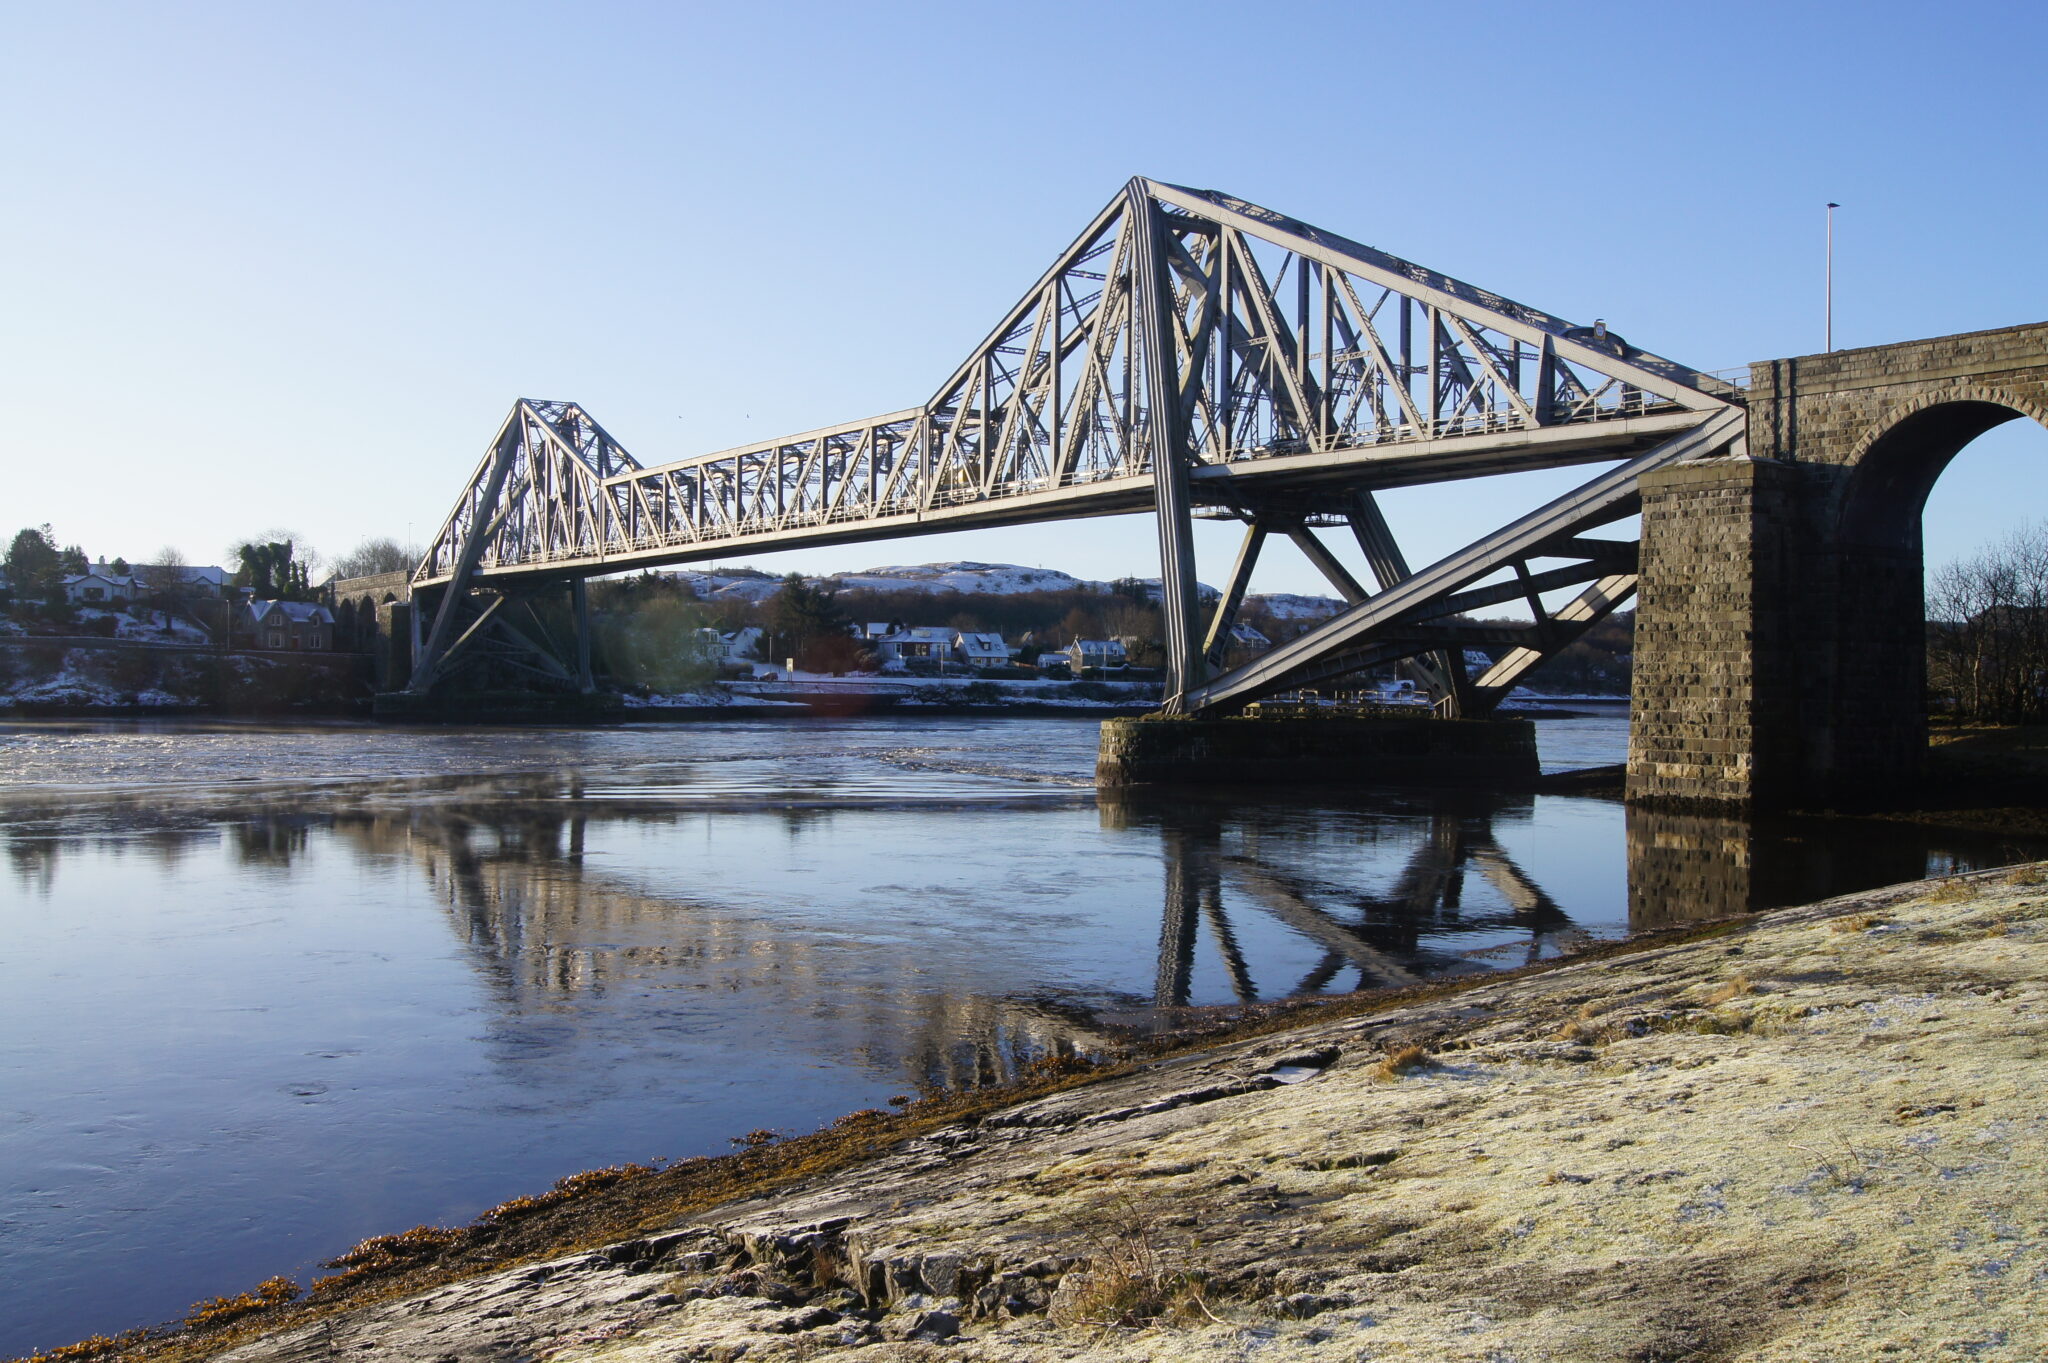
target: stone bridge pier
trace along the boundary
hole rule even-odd
[[[1677,465],[1645,476],[1628,794],[1635,802],[1760,807],[1854,804],[1895,792],[1918,776],[1926,749],[1922,509],[1933,484],[1954,455],[1984,431],[2013,419],[2048,422],[2048,323],[1753,364],[1746,455]]]

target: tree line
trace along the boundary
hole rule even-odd
[[[1973,558],[1949,564],[1932,574],[1927,593],[1927,678],[1931,710],[1967,720],[2003,724],[2048,722],[2048,526],[2028,524]]]
[[[20,528],[9,541],[0,565],[4,567],[10,604],[56,620],[68,619],[71,613],[64,581],[87,573],[93,564],[79,544],[61,544],[50,523]],[[237,542],[228,549],[232,585],[263,599],[314,600],[320,593],[313,580],[323,566],[320,556],[289,531],[272,530]],[[179,549],[166,544],[147,561],[132,563],[118,556],[106,562],[109,574],[134,578],[140,602],[161,610],[180,611],[202,592],[189,574],[190,563]],[[385,537],[371,537],[333,563],[332,576],[351,577],[411,569],[418,561],[419,551]]]

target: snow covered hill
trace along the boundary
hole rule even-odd
[[[854,572],[805,577],[808,585],[825,585],[841,591],[956,593],[967,595],[1005,595],[1032,592],[1088,591],[1108,594],[1115,588],[1111,582],[1078,578],[1059,570],[1013,564],[955,561],[923,564],[881,566]],[[781,579],[744,569],[713,569],[701,571],[679,570],[673,576],[690,585],[700,598],[763,601],[779,590]],[[1293,594],[1251,595],[1247,604],[1265,603],[1277,618],[1303,621],[1327,617],[1343,607],[1336,599]],[[1158,578],[1136,579],[1156,596]],[[1201,596],[1212,600],[1219,594],[1215,588],[1201,583]]]
[[[1343,602],[1334,598],[1287,593],[1262,594],[1247,597],[1248,604],[1262,604],[1277,619],[1288,621],[1308,621],[1325,619],[1343,609]]]
[[[918,565],[879,567],[834,577],[841,590],[960,592],[966,594],[1012,594],[1037,591],[1108,590],[1108,584],[1077,579],[1063,571],[1009,564],[958,561]]]

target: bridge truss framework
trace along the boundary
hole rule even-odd
[[[1160,553],[1169,712],[1212,712],[1393,662],[1406,666],[1446,714],[1486,712],[1526,674],[1628,600],[1635,590],[1636,544],[1587,534],[1633,515],[1642,472],[1727,450],[1743,433],[1741,393],[1730,384],[1538,310],[1227,195],[1135,178],[1110,202],[924,404],[895,413],[644,468],[575,402],[518,401],[414,573],[421,605],[411,691],[426,692],[467,661],[492,656],[562,685],[591,686],[583,581],[592,576],[731,555],[1062,518],[1155,512]],[[1614,467],[1421,571],[1411,570],[1374,494],[1390,488],[1597,462]],[[1297,546],[1348,603],[1340,615],[1228,672],[1223,654],[1264,545],[1277,534]],[[1245,535],[1221,596],[1206,612],[1197,587],[1191,520],[1198,516],[1239,520]],[[569,584],[578,607],[573,649],[554,650],[515,620],[535,596]],[[1332,529],[1354,539],[1374,582],[1362,584],[1324,540]],[[1469,623],[1467,612],[1526,602],[1528,626]],[[1506,649],[1473,677],[1462,659],[1473,644]]]

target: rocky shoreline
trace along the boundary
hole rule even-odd
[[[429,1363],[831,1359],[1344,1359],[1521,1360],[2038,1358],[2048,1354],[2048,1109],[2048,870],[2023,868],[1851,896],[1512,977],[1488,977],[1387,1008],[1316,1010],[1269,1033],[1224,1041],[886,1143],[869,1159],[712,1204],[596,1247],[539,1254],[455,1280],[267,1310],[220,1337],[159,1341],[148,1354],[270,1363],[354,1355]],[[356,1262],[404,1264],[402,1236]]]

